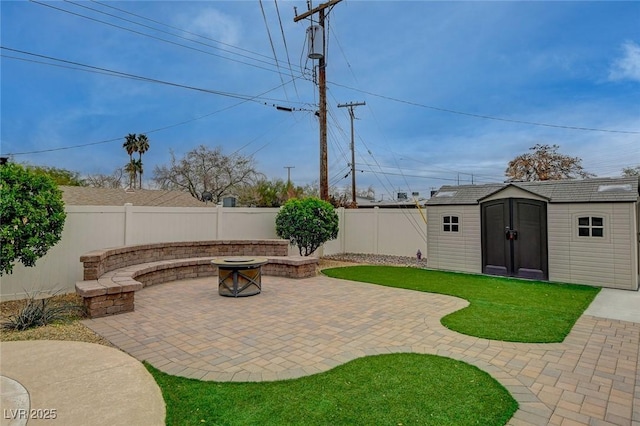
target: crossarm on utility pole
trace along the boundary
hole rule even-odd
[[[338,104],[338,107],[345,107],[349,108],[349,112],[351,120],[351,164],[352,186],[352,206],[356,208],[356,189],[355,166],[355,155],[354,132],[354,124],[353,122],[355,118],[354,111],[354,107],[359,106],[366,105],[366,102],[352,102],[347,104]]]
[[[294,17],[294,22],[297,22],[310,16],[326,8],[334,5],[338,3],[343,0],[331,0],[329,1],[321,4],[316,7],[315,8]]]

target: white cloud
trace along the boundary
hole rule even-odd
[[[187,27],[188,31],[219,41],[226,44],[235,45],[239,44],[241,29],[241,24],[238,20],[227,14],[223,13],[216,9],[210,8],[198,10],[196,17],[189,17],[183,16],[179,19],[182,23],[182,27]]]
[[[622,44],[623,55],[615,61],[612,65],[609,76],[610,80],[618,81],[619,80],[631,80],[640,82],[640,45],[631,41],[628,41]]]

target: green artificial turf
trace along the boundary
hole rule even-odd
[[[460,361],[432,355],[402,353],[372,356],[357,359],[326,372],[293,380],[251,383],[207,382],[167,375],[149,365],[145,364],[161,388],[167,407],[166,424],[171,425],[360,425],[505,425],[519,406],[505,388],[489,375],[475,367]]]
[[[580,316],[599,292],[600,288],[568,284],[560,284],[537,281],[520,280],[508,278],[437,271],[403,267],[362,265],[350,267],[325,269],[323,273],[331,277],[420,291],[451,295],[465,299],[471,303],[468,307],[445,316],[441,321],[444,326],[461,333],[488,339],[517,342],[538,343],[562,342]]]

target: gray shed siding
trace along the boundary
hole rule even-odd
[[[498,193],[489,196],[482,199],[482,202],[486,202],[496,200],[508,198],[517,198],[530,199],[542,201],[549,201],[543,197],[524,190],[516,187],[508,187]]]
[[[427,252],[427,264],[430,268],[475,273],[481,272],[481,234],[479,210],[478,205],[445,205],[430,207],[427,211],[427,233],[428,237]],[[460,220],[460,232],[443,232],[443,216],[457,215]]]
[[[601,178],[586,180],[455,186],[445,186],[427,202],[428,267],[438,269],[477,273],[482,273],[481,204],[487,201],[509,198],[526,198],[547,201],[548,281],[574,283],[638,291],[640,280],[640,200],[638,196],[638,177],[623,178]],[[604,218],[604,237],[578,237],[578,216],[598,216]],[[463,225],[459,236],[442,232],[442,216],[458,214]],[[601,191],[602,185],[628,188]]]
[[[550,281],[576,283],[631,290],[636,290],[638,285],[637,268],[636,226],[634,218],[635,205],[630,203],[582,203],[578,204],[550,204],[548,208],[549,276]],[[605,223],[604,238],[577,237],[577,220],[578,216],[603,216]]]

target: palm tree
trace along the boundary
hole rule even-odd
[[[135,173],[140,175],[139,189],[140,187],[141,189],[142,172],[143,174],[142,161],[140,160],[135,160],[134,158],[133,163],[134,174]],[[134,181],[134,187],[135,185],[135,179]]]
[[[125,165],[124,169],[129,175],[130,181],[129,188],[133,189],[134,187],[135,189],[135,178],[137,171],[136,162],[137,161],[132,159],[130,162]]]
[[[129,165],[125,166],[125,171],[129,172],[130,181],[129,186],[132,188],[135,180],[135,168],[133,164],[133,153],[138,150],[137,145],[137,139],[136,134],[129,134],[125,137],[125,141],[123,147],[126,151],[130,158]]]
[[[142,161],[141,159],[143,154],[149,150],[149,141],[146,135],[140,134],[137,138],[137,144],[136,142],[137,151],[139,154],[139,159],[138,170],[140,174],[139,188],[142,189],[142,173],[143,175]]]

